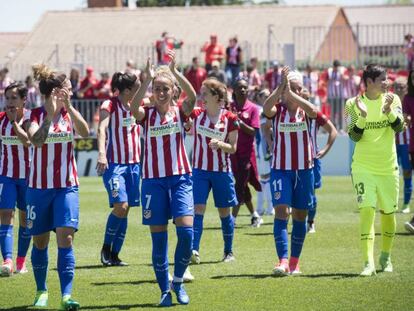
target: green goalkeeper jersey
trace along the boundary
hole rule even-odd
[[[387,175],[398,174],[398,167],[395,142],[395,133],[402,131],[404,126],[400,98],[395,94],[391,107],[391,111],[387,116],[382,112],[382,108],[385,103],[385,93],[375,100],[370,100],[365,96],[361,96],[361,101],[367,106],[367,116],[365,119],[360,116],[360,112],[356,105],[356,98],[351,98],[346,102],[345,111],[347,119],[347,130],[350,137],[356,143],[351,166],[353,172],[365,172],[378,175]]]

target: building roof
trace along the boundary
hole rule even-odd
[[[0,64],[1,66],[5,66],[14,56],[17,49],[21,48],[22,43],[28,34],[24,32],[0,32]]]
[[[359,23],[361,25],[376,25],[407,24],[414,23],[414,5],[383,5],[379,6],[356,6],[344,7],[344,10],[351,25],[355,25]]]
[[[87,9],[75,11],[53,11],[45,13],[26,41],[25,45],[14,61],[21,64],[30,64],[37,61],[47,61],[52,64],[59,62],[60,66],[70,63],[83,62],[106,71],[122,70],[126,60],[131,58],[137,61],[139,65],[143,65],[147,56],[153,54],[152,46],[164,30],[184,40],[183,50],[178,54],[178,60],[190,61],[193,56],[203,57],[199,48],[208,40],[211,33],[216,33],[220,43],[226,46],[229,38],[237,34],[243,48],[243,42],[249,41],[251,47],[246,56],[256,56],[260,59],[267,59],[268,25],[273,24],[272,44],[280,48],[273,48],[271,57],[282,59],[283,55],[280,47],[284,44],[293,42],[293,26],[324,26],[327,30],[341,9],[336,6],[300,6],[256,5],[249,6],[170,7],[154,8],[121,9]],[[321,42],[315,42],[317,48]],[[317,39],[322,41],[324,36]],[[114,68],[116,62],[118,68]]]
[[[414,33],[414,5],[384,5],[382,6],[361,6],[345,7],[344,11],[358,38],[359,43],[363,47],[399,46],[404,44],[404,35],[408,33]]]

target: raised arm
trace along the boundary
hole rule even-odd
[[[143,120],[145,116],[145,112],[143,106],[142,108],[141,103],[145,97],[148,88],[151,83],[151,82],[154,77],[154,67],[152,63],[151,65],[151,61],[148,57],[145,72],[145,78],[137,92],[133,98],[131,104],[131,112],[135,118],[135,119],[139,121]]]
[[[60,95],[64,103],[65,108],[68,112],[70,116],[74,126],[75,131],[82,137],[85,138],[89,136],[89,127],[87,123],[80,113],[73,107],[70,101],[70,97],[69,92],[67,89],[63,88],[64,89],[59,90]]]
[[[182,108],[185,115],[189,116],[193,110],[196,102],[197,96],[196,98],[196,93],[190,82],[188,81],[182,73],[177,70],[175,60],[175,52],[169,49],[168,54],[171,60],[169,67],[172,73],[177,80],[180,86],[185,93],[186,93],[187,97],[183,104]]]
[[[10,109],[6,109],[6,113],[9,120],[12,125],[13,128],[16,135],[20,141],[25,147],[29,147],[31,144],[27,134],[23,127],[16,121],[16,111],[15,109],[11,110]]]
[[[53,116],[57,108],[56,103],[57,98],[54,90],[51,95],[46,98],[45,102],[44,107],[46,111],[46,115],[43,120],[42,124],[39,127],[39,124],[35,122],[31,122],[27,131],[28,137],[32,144],[36,147],[40,147],[43,145],[47,138]]]
[[[400,100],[398,96],[390,93],[385,94],[385,103],[383,107],[383,112],[387,117],[393,130],[397,133],[403,131],[404,129],[404,120],[402,112],[401,104]]]
[[[266,117],[270,118],[274,117],[277,111],[277,107],[276,107],[279,103],[282,97],[282,95],[286,86],[286,84],[284,80],[283,80],[281,84],[275,89],[265,101],[263,108],[263,112]]]
[[[335,140],[337,135],[337,131],[333,123],[329,120],[328,119],[324,126],[323,127],[328,133],[328,139],[326,145],[317,153],[316,158],[320,159],[324,157],[328,152],[331,148]]]
[[[364,132],[366,121],[367,113],[367,109],[365,105],[361,100],[359,95],[354,99],[349,99],[345,106],[345,115],[347,122],[347,131],[349,136],[351,140],[357,142],[361,139]],[[353,107],[354,103],[359,111],[359,114]]]

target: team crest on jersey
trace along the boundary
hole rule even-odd
[[[357,200],[357,201],[360,205],[363,201],[363,199],[362,195],[358,195]]]
[[[249,113],[247,112],[243,112],[242,115],[243,118],[248,119],[249,117]]]
[[[119,196],[119,191],[117,190],[112,190],[112,197],[115,198]]]
[[[32,229],[33,227],[33,221],[31,220],[27,220],[27,227],[28,229]]]
[[[151,210],[145,209],[143,211],[143,216],[146,220],[147,219],[151,218]]]
[[[281,192],[275,192],[274,197],[275,195],[275,200],[279,200],[281,197]]]

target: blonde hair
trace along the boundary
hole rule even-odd
[[[33,75],[35,80],[39,81],[48,79],[52,77],[54,72],[44,64],[40,63],[41,64],[34,64],[32,67]]]
[[[295,70],[289,72],[287,78],[290,81],[296,81],[301,85],[303,85],[303,77],[301,73]]]
[[[36,64],[32,66],[33,74],[35,80],[39,81],[39,87],[40,93],[46,96],[46,97],[50,96],[54,88],[62,88],[64,82],[66,78],[66,74],[62,73],[57,73],[48,67],[44,64]]]

